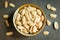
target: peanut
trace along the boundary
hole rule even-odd
[[[49,31],[44,31],[43,34],[45,35],[49,35]]]
[[[54,27],[57,31],[59,29],[58,22],[54,22]]]
[[[56,18],[58,16],[55,14],[50,14],[51,19],[52,18]]]

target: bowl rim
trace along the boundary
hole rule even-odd
[[[34,36],[38,34],[42,31],[45,26],[46,18],[46,16],[44,12],[41,7],[34,4],[25,4],[21,6],[15,11],[15,12],[13,16],[13,24],[16,30],[21,34],[25,36]],[[44,19],[44,23],[42,27],[37,33],[33,34],[25,34],[20,31],[18,30],[20,29],[17,29],[15,22],[16,15],[20,9],[23,9],[21,8],[25,7],[28,6],[32,6],[37,8],[41,10],[45,18]]]

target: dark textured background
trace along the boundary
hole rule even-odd
[[[15,8],[7,7],[9,8],[4,8],[4,1],[7,1],[5,0],[0,0],[0,40],[60,40],[60,28],[58,30],[54,30],[53,26],[53,22],[58,21],[60,23],[60,0],[8,0],[9,3],[13,3],[17,6]],[[16,31],[13,25],[12,20],[13,15],[16,9],[20,6],[24,4],[26,4],[29,3],[35,4],[41,7],[44,11],[46,15],[46,18],[49,19],[52,23],[52,25],[48,27],[49,26],[45,26],[45,28],[41,31],[42,32],[37,35],[32,37],[27,37],[23,36]],[[2,14],[9,14],[10,18],[9,16],[8,20],[10,24],[10,26],[11,27],[7,28],[4,22],[5,18],[4,20],[2,16],[4,15]],[[46,6],[48,3],[57,8],[56,12],[53,12],[49,10],[47,10]],[[49,17],[50,12],[51,13],[53,13],[58,15],[56,19],[53,19]],[[13,31],[15,33],[13,35],[8,37],[7,35],[6,37],[5,33],[8,31]],[[41,33],[45,30],[47,30],[51,33],[50,34],[46,36]],[[60,26],[60,24],[58,25]]]

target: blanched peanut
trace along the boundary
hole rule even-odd
[[[27,23],[26,17],[24,15],[22,19],[23,25]]]
[[[29,33],[33,33],[33,27],[32,25],[29,31],[31,32]]]
[[[49,4],[47,4],[47,9],[51,9],[51,5]]]
[[[18,22],[20,19],[20,14],[18,12],[16,19]]]
[[[44,21],[44,17],[43,14],[41,18],[42,20],[40,21]]]
[[[30,11],[36,10],[36,8],[34,7],[28,6],[27,10]]]
[[[31,18],[31,21],[34,22],[35,18]]]
[[[13,35],[13,32],[6,32],[6,35],[9,36]]]
[[[29,15],[30,21],[32,19],[32,15],[29,11]]]
[[[36,10],[36,8],[34,7],[31,8],[34,10]]]
[[[42,27],[43,23],[40,21],[38,25],[38,29],[40,29]]]
[[[49,31],[44,31],[43,34],[45,35],[49,35]]]
[[[37,16],[34,22],[35,23],[39,23],[40,19],[41,20],[40,16]]]
[[[29,15],[29,11],[27,10],[25,10],[27,15],[28,13]]]
[[[4,17],[2,18],[6,18],[6,19],[10,16],[6,14],[2,16]]]
[[[5,23],[8,28],[10,26],[8,20],[5,20]]]
[[[20,11],[19,9],[19,14],[21,14],[23,10],[22,8]]]
[[[42,27],[43,23],[41,21],[38,23],[36,23],[36,27],[39,29]]]
[[[52,18],[56,18],[58,16],[55,14],[50,14],[51,19]]]
[[[38,30],[36,26],[34,26],[32,31],[34,32],[32,33],[36,33]]]
[[[30,33],[27,31],[28,30],[24,28],[22,31],[24,33]]]
[[[32,11],[34,9],[30,6],[27,7]]]
[[[35,11],[33,11],[31,12],[34,17],[36,17],[37,16],[37,12]]]
[[[29,27],[27,24],[24,24],[24,27],[27,29],[29,29],[30,25]]]
[[[24,7],[25,10],[27,10],[27,7]]]
[[[54,22],[54,27],[57,31],[59,28],[58,22]]]
[[[10,7],[14,7],[16,6],[12,3],[10,3],[9,5]]]
[[[26,12],[26,10],[24,8],[21,13],[22,17]]]
[[[53,11],[56,11],[56,8],[55,7],[51,7],[52,12]]]
[[[37,29],[39,29],[39,24],[37,22],[36,25]]]
[[[28,31],[22,26],[18,26],[17,25],[18,29],[20,29],[21,32],[28,33]]]
[[[37,8],[37,13],[40,17],[42,14],[42,12],[38,9]]]
[[[8,1],[5,1],[5,5],[4,3],[6,9],[8,6]]]
[[[51,21],[49,20],[47,20],[47,25],[50,26],[51,25]]]
[[[25,14],[27,20],[30,21],[29,15],[27,14]]]
[[[21,32],[25,29],[23,26],[17,26],[18,30],[19,28]]]
[[[27,9],[30,13],[31,9],[28,7],[27,8]]]
[[[36,24],[31,21],[28,21],[28,23],[30,26],[34,26]]]
[[[16,25],[20,25],[21,26],[22,25],[20,21],[16,21]]]

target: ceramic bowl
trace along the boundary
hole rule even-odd
[[[38,6],[33,4],[25,4],[21,6],[15,11],[15,12],[13,16],[13,23],[16,30],[21,34],[25,36],[34,36],[38,34],[42,31],[45,26],[46,18],[46,16],[44,12],[41,7]],[[27,6],[32,6],[37,8],[40,9],[43,14],[45,18],[44,19],[43,25],[39,31],[34,34],[26,34],[21,32],[17,27],[15,23],[16,16],[19,10],[20,10],[24,7],[26,7]]]

